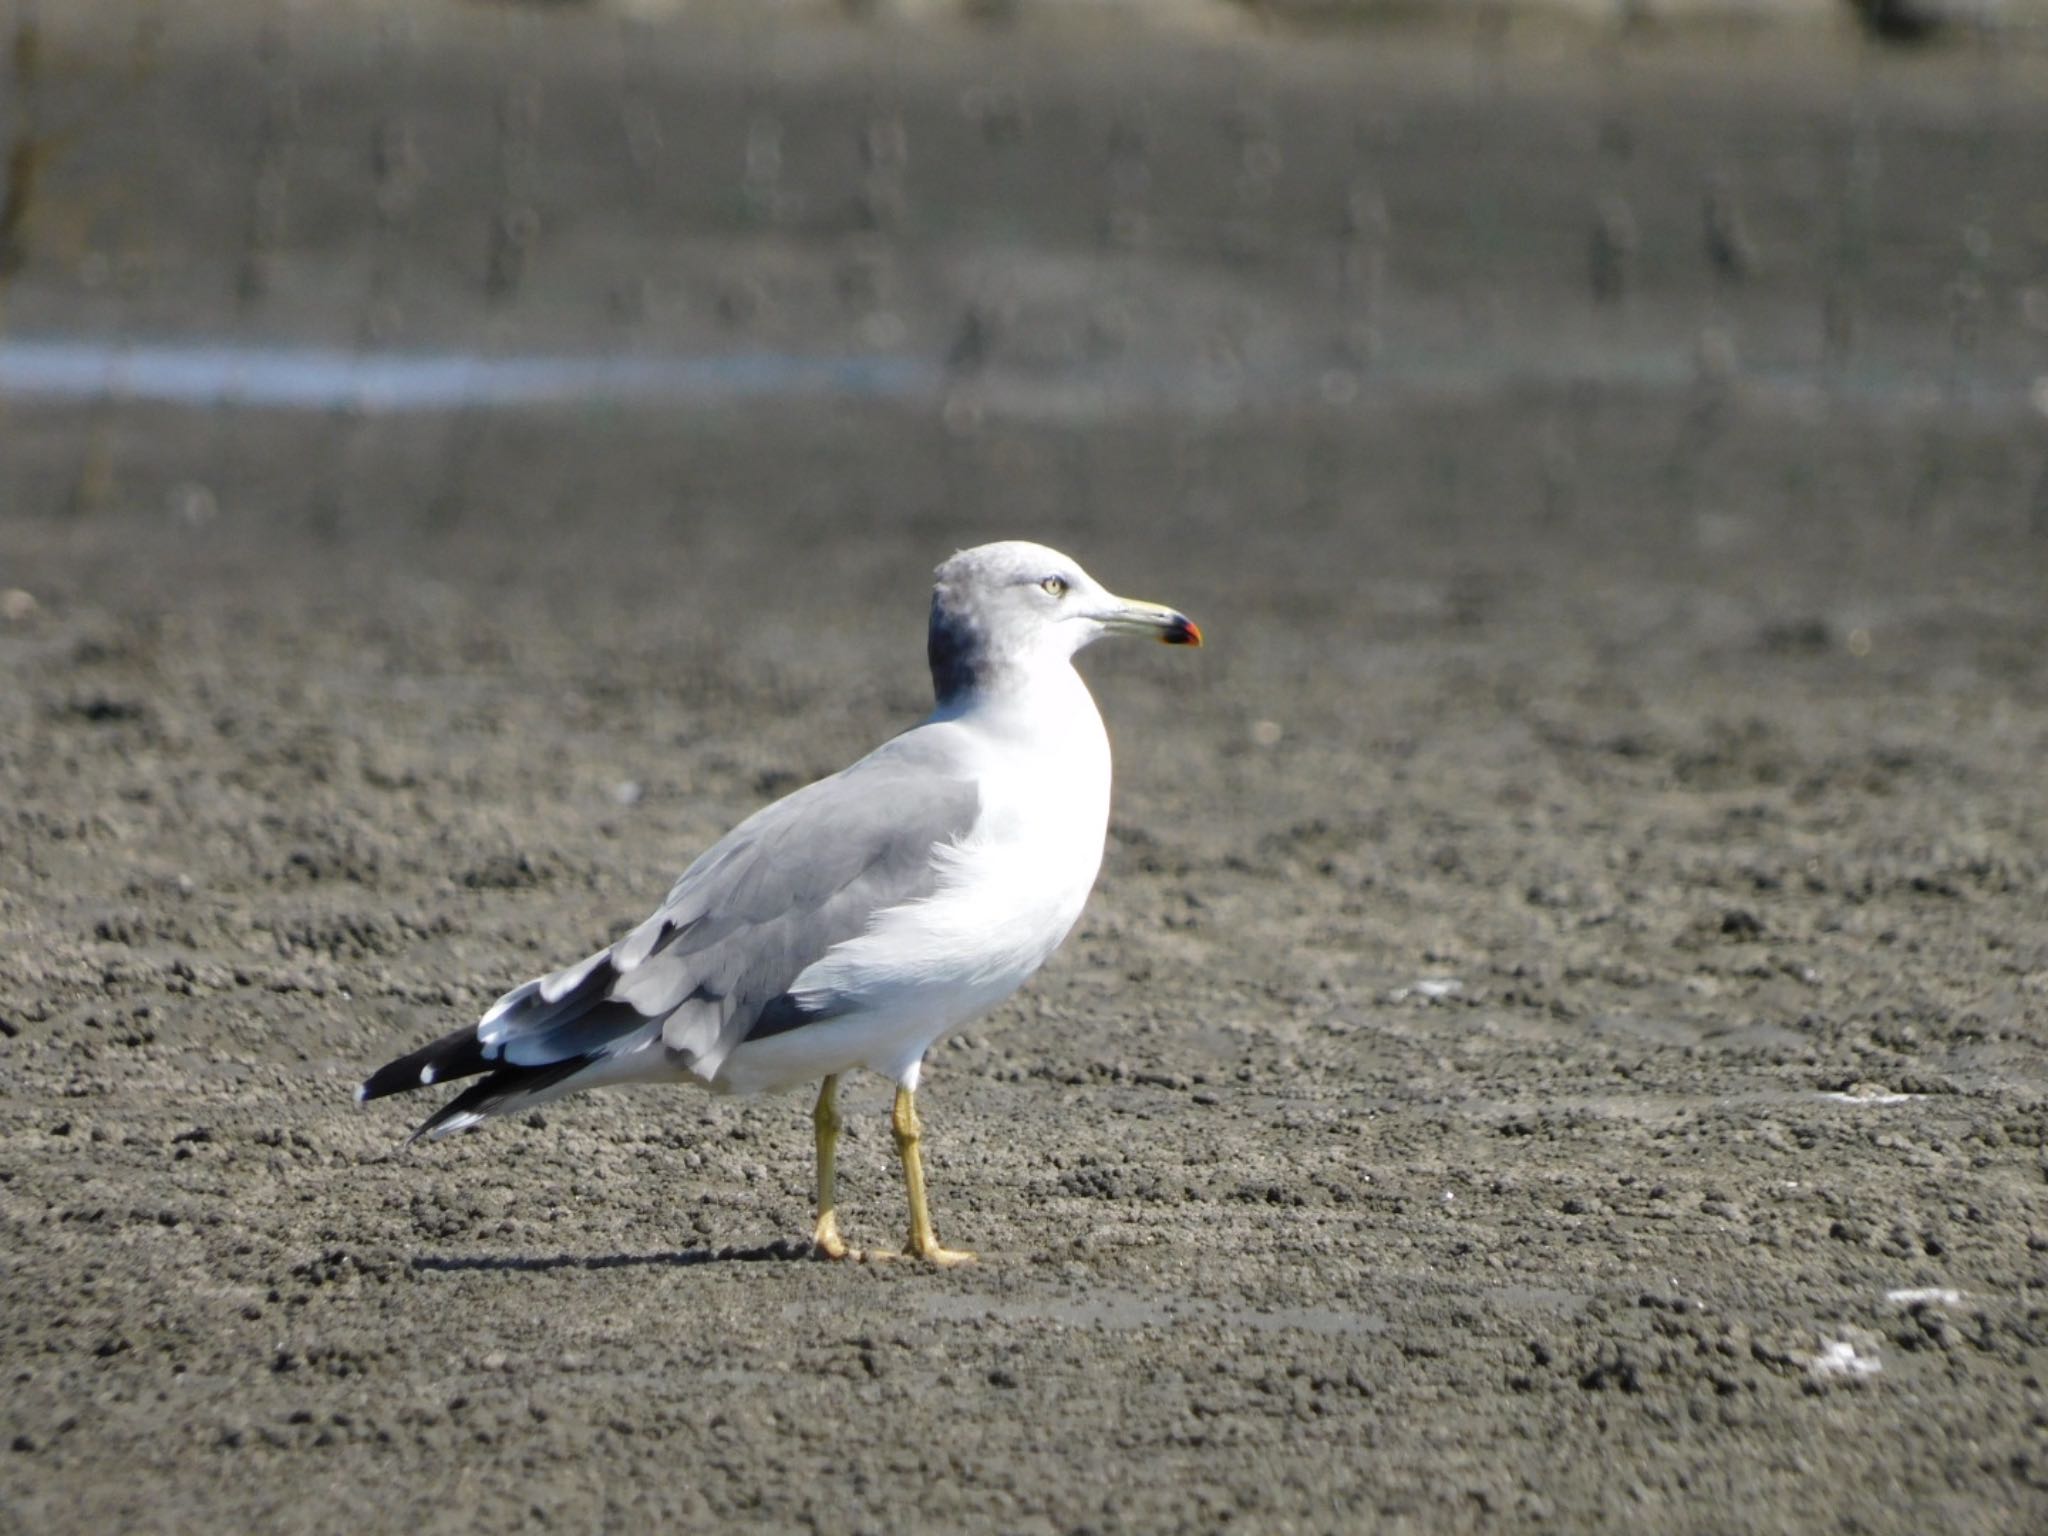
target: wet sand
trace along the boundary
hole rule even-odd
[[[8,336],[174,336],[523,354],[888,355],[937,370],[909,399],[819,396],[380,413],[14,400],[0,417],[0,710],[0,1529],[440,1530],[520,1523],[897,1531],[1649,1529],[2023,1532],[2048,1523],[2043,1146],[2048,1145],[2047,440],[2025,386],[2048,350],[2025,305],[2039,250],[2041,97],[2020,63],[1618,54],[1580,66],[1426,36],[1345,54],[1269,41],[1116,53],[1046,35],[650,30],[630,35],[526,16],[482,34],[158,38],[132,98],[91,70],[42,77],[38,112],[75,133],[5,310]],[[959,544],[1014,534],[1066,547],[1113,587],[1184,607],[1211,638],[1201,653],[1107,646],[1084,658],[1119,755],[1106,871],[1080,930],[1026,992],[934,1053],[921,1099],[939,1234],[982,1255],[961,1271],[810,1263],[808,1100],[715,1100],[682,1088],[590,1095],[453,1142],[396,1153],[416,1105],[352,1106],[361,1073],[623,929],[732,821],[918,717],[928,569]],[[854,1241],[892,1241],[903,1219],[880,1082],[851,1085],[841,1213]]]

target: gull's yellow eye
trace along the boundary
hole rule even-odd
[[[1042,589],[1048,594],[1056,598],[1063,597],[1069,589],[1067,581],[1061,577],[1056,575],[1045,578],[1040,584]]]

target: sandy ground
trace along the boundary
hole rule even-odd
[[[0,428],[0,1293],[0,1530],[447,1530],[526,1525],[861,1531],[1779,1530],[2021,1532],[2048,1527],[2048,816],[2048,512],[2028,294],[2046,250],[2038,93],[1985,60],[1811,62],[1608,59],[1577,74],[1453,43],[1127,55],[963,34],[639,35],[640,49],[524,14],[472,50],[431,31],[359,46],[281,29],[259,47],[141,32],[133,93],[53,52],[32,104],[38,133],[74,129],[5,297],[10,333],[233,334],[402,345],[890,348],[954,361],[938,397],[397,416],[12,404]],[[919,715],[926,572],[958,544],[1036,536],[1203,622],[1208,649],[1104,648],[1085,659],[1120,755],[1105,876],[1080,930],[1027,992],[934,1053],[923,1100],[940,1234],[983,1255],[959,1272],[807,1262],[809,1104],[652,1090],[593,1097],[398,1156],[414,1105],[351,1106],[361,1073],[636,920],[709,837]],[[853,1090],[843,1214],[855,1240],[890,1240],[903,1220],[879,1082]]]

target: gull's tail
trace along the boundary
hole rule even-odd
[[[582,1088],[660,1075],[662,1021],[605,995],[618,978],[608,949],[567,970],[525,984],[504,995],[477,1025],[456,1030],[378,1069],[355,1089],[357,1103],[466,1078],[479,1078],[421,1124],[407,1141],[436,1138],[473,1128],[487,1118],[529,1108]]]

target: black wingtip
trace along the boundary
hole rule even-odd
[[[472,1129],[484,1119],[512,1110],[584,1069],[593,1058],[581,1056],[539,1067],[506,1067],[493,1071],[437,1110],[407,1137],[407,1147],[421,1140]]]
[[[394,1094],[475,1076],[495,1065],[486,1059],[474,1026],[453,1032],[378,1069],[355,1089],[355,1099],[358,1104]]]

